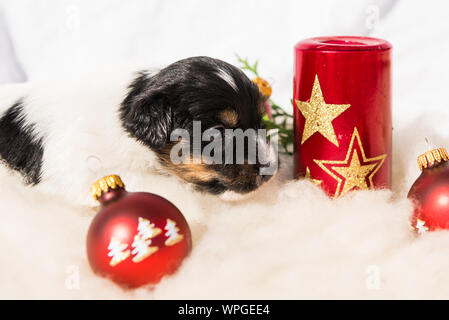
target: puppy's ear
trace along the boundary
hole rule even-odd
[[[130,90],[127,96],[120,107],[120,116],[124,127],[129,134],[153,149],[159,149],[165,146],[169,138],[173,121],[172,109],[159,91],[157,87],[152,87],[151,78],[142,72],[134,81],[129,88]]]

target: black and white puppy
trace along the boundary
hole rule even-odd
[[[160,173],[173,175],[203,191],[219,195],[244,194],[256,189],[272,176],[260,174],[260,167],[272,164],[250,163],[237,164],[233,163],[207,164],[203,161],[191,161],[175,164],[170,159],[171,150],[178,141],[172,141],[171,132],[180,127],[193,135],[193,122],[200,121],[202,131],[213,128],[222,132],[226,129],[263,129],[264,100],[255,84],[239,69],[223,61],[207,57],[193,57],[176,62],[160,70],[147,70],[99,79],[94,76],[87,76],[73,83],[63,82],[57,84],[31,83],[8,85],[0,87],[0,155],[3,165],[0,170],[4,174],[18,173],[26,184],[47,193],[67,195],[76,202],[85,203],[89,197],[89,186],[102,174],[116,173],[124,175],[131,172],[137,175],[144,175]],[[271,161],[278,161],[266,140],[257,139],[257,148],[268,151]],[[101,173],[93,171],[88,165],[95,158],[101,163]],[[199,145],[204,149],[205,141]]]

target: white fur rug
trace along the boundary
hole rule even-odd
[[[175,275],[165,279],[156,287],[127,291],[104,279],[95,276],[89,268],[85,254],[85,238],[87,229],[95,210],[88,208],[73,208],[57,199],[44,198],[19,185],[15,177],[3,178],[0,187],[1,218],[0,229],[0,249],[2,256],[0,267],[0,298],[57,298],[68,299],[89,298],[176,299],[255,298],[286,299],[305,298],[449,298],[449,231],[436,232],[417,237],[409,230],[408,219],[413,209],[405,197],[409,187],[419,173],[416,163],[416,155],[424,151],[423,137],[426,132],[437,146],[446,146],[447,136],[439,136],[434,128],[443,127],[449,120],[447,116],[433,114],[402,126],[396,123],[394,139],[394,191],[356,192],[337,200],[329,200],[322,191],[307,181],[291,181],[291,158],[285,158],[279,176],[247,200],[236,203],[224,203],[213,197],[195,193],[171,178],[152,179],[147,185],[133,186],[128,190],[155,190],[175,203],[187,217],[194,237],[192,253]]]

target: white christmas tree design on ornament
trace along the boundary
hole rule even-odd
[[[112,237],[109,245],[108,248],[109,251],[108,256],[112,258],[109,264],[113,267],[125,260],[130,256],[130,250],[123,251],[129,246],[126,244],[121,243],[120,240],[116,239],[117,238]]]
[[[430,229],[426,226],[425,225],[426,221],[419,219],[417,219],[417,221],[416,228],[419,234],[422,234],[428,231]]]
[[[139,263],[159,250],[159,246],[152,246],[152,239],[162,233],[162,230],[149,220],[139,216],[138,221],[137,233],[134,237],[133,243],[131,244],[132,250],[127,249],[129,244],[123,243],[118,239],[112,236],[108,249],[108,256],[113,258],[109,261],[110,266],[114,267],[125,260],[133,254],[132,262]],[[179,233],[180,229],[176,226],[176,222],[170,219],[167,219],[164,229],[166,230],[165,236],[167,236],[165,243],[166,246],[172,246],[179,242],[183,239],[183,235]]]
[[[160,228],[155,227],[155,225],[148,220],[143,218],[139,217],[138,229],[138,234],[134,237],[134,241],[132,245],[133,249],[132,254],[135,255],[132,260],[133,262],[137,263],[142,261],[154,253],[159,249],[157,246],[151,246],[152,238],[158,235],[162,232]]]
[[[179,234],[179,228],[176,227],[176,222],[170,219],[167,219],[166,225],[164,229],[168,231],[164,234],[168,237],[165,242],[165,245],[170,246],[171,246],[177,243],[183,239],[183,235]]]

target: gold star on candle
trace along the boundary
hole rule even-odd
[[[368,189],[368,186],[366,182],[366,178],[368,174],[372,171],[377,164],[363,165],[360,164],[359,158],[356,150],[354,150],[351,161],[349,167],[333,167],[331,168],[345,178],[345,182],[343,186],[342,194],[344,194],[355,187],[362,189]]]
[[[311,96],[308,102],[296,100],[295,101],[298,108],[301,112],[305,119],[301,145],[315,133],[318,132],[321,134],[332,143],[338,147],[339,145],[332,123],[333,120],[350,107],[350,104],[329,104],[325,103],[324,99],[318,78],[318,76],[316,75],[312,90]]]
[[[382,165],[387,155],[385,154],[371,158],[366,157],[365,153],[357,128],[354,128],[353,134],[346,154],[345,160],[314,160],[324,171],[337,181],[337,187],[335,193],[335,197],[342,195],[355,188],[362,189],[369,189],[373,188],[373,177]],[[356,140],[361,153],[362,161],[361,163],[355,144]]]

